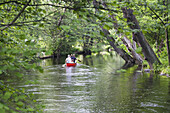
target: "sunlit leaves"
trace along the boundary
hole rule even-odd
[[[22,74],[18,72],[17,71],[16,76],[20,78],[23,77],[23,74]]]
[[[139,47],[135,50],[138,54],[142,53],[142,49],[143,48]]]
[[[30,112],[36,111],[32,108],[28,108],[27,111]]]
[[[110,30],[112,27],[106,24],[102,27],[105,29]]]
[[[36,47],[38,47],[36,44],[36,39],[32,34],[32,37],[30,37],[28,29],[24,29],[24,27],[22,30],[20,29],[21,30],[16,29],[11,31],[13,32],[7,32],[5,36],[5,34],[0,34],[2,35],[1,37],[3,41],[0,42],[1,47],[0,56],[1,61],[0,64],[0,74],[4,74],[0,76],[10,76],[14,78],[22,78],[25,71],[36,69],[36,65],[30,63],[36,55],[37,53],[41,51],[41,50]],[[17,108],[19,111],[23,109],[20,108],[18,108],[23,106],[21,101],[19,100],[25,100],[25,98],[21,98],[21,96],[14,95],[13,91],[11,90],[7,91],[6,89],[1,91],[4,91],[4,95],[2,95],[0,96],[3,101],[9,100],[8,101],[7,106],[3,106],[1,111],[7,112],[12,110],[9,108],[8,107],[8,103],[11,103],[11,99],[16,96],[15,101],[19,101],[18,102],[17,104],[13,104],[14,107],[15,105],[20,106]],[[40,70],[42,73],[42,69],[41,68],[37,69]],[[8,81],[11,81],[9,78]],[[0,92],[1,95],[3,93],[1,92]],[[2,88],[6,86],[4,84],[4,86]],[[31,39],[35,38],[34,39],[34,40]],[[31,108],[30,111],[32,111]],[[18,30],[18,32],[16,31]]]
[[[35,68],[39,70],[39,72],[43,73],[44,70],[43,69],[41,66],[38,66]]]
[[[21,96],[16,96],[15,99],[16,103],[17,102],[20,100],[25,100],[26,96],[24,95],[19,95]]]
[[[11,94],[11,92],[6,92],[3,97],[3,99],[8,100],[10,98]]]
[[[20,35],[16,35],[16,37],[22,39],[20,40],[24,40],[26,38],[25,34],[18,34]]]
[[[117,40],[115,42],[122,44],[116,33],[122,33],[128,37],[128,38],[132,38],[132,34],[137,32],[142,31],[149,41],[155,42],[156,37],[159,45],[159,41],[164,38],[165,33],[164,28],[170,28],[167,21],[164,27],[159,19],[149,8],[150,6],[163,21],[165,21],[170,17],[164,14],[170,12],[164,5],[156,0],[123,0],[120,3],[119,0],[107,1],[106,4],[109,8],[105,11],[101,3],[96,12],[93,6],[92,0],[74,0],[70,1],[66,0],[63,1],[59,0],[49,0],[50,4],[62,6],[61,7],[41,6],[28,6],[14,25],[10,27],[1,33],[0,46],[0,75],[9,76],[13,76],[23,78],[25,71],[37,69],[41,74],[44,70],[39,66],[31,62],[36,62],[38,55],[36,54],[41,54],[41,52],[45,52],[44,56],[45,55],[52,55],[54,52],[58,54],[65,54],[74,52],[77,46],[82,47],[88,42],[86,49],[90,49],[94,52],[102,51],[103,45],[107,45],[108,43],[103,32],[100,31],[100,25],[104,25],[103,28],[109,31],[112,34],[110,36]],[[0,6],[0,19],[1,21],[0,28],[4,28],[4,26],[13,21],[16,16],[21,10],[23,6],[20,4],[25,4],[27,0],[18,0],[19,4],[12,3],[3,5]],[[134,25],[134,23],[130,22],[127,23],[127,19],[123,18],[121,7],[126,7],[131,8],[135,11],[132,13],[136,16],[138,21],[140,22],[141,30],[137,29],[131,30],[127,25]],[[16,96],[14,98],[18,105],[17,109],[21,111],[20,107],[23,107],[23,103],[19,100],[25,100],[24,97]],[[4,93],[4,99],[9,100],[12,94],[9,90]],[[40,0],[36,1],[32,1],[30,5],[41,4]],[[0,104],[0,109],[2,108],[1,112],[5,112],[8,108],[4,109],[4,105]],[[116,21],[114,21],[107,15],[111,15],[115,17]],[[114,23],[117,23],[118,27],[115,31],[114,29]],[[137,53],[141,53],[141,48],[139,47],[136,51]],[[93,40],[93,45],[89,45],[89,40]],[[58,24],[62,15],[63,17],[59,27],[59,24]],[[28,108],[28,111],[32,112],[34,110],[32,108]],[[120,47],[125,48],[125,46],[123,45]],[[45,50],[40,51],[43,47]],[[48,1],[43,1],[44,4]],[[109,13],[109,9],[112,10]],[[168,55],[165,52],[164,55]]]
[[[21,107],[25,104],[24,103],[20,101],[15,104],[18,105],[20,107]]]
[[[3,72],[0,68],[0,76]]]
[[[103,32],[101,31],[100,30],[100,35],[105,36]]]
[[[0,109],[2,109],[4,105],[1,103],[0,104]]]
[[[1,113],[6,113],[5,109],[3,108],[0,109]]]
[[[69,30],[70,28],[70,26],[66,25],[61,25],[61,29],[62,28],[65,30]]]

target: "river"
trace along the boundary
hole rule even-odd
[[[136,72],[134,68],[130,68],[126,72],[118,70],[124,63],[118,56],[103,55],[93,56],[94,57],[83,58],[83,56],[78,56],[82,61],[75,67],[61,67],[65,59],[55,60],[51,59],[43,60],[40,65],[44,68],[44,73],[38,73],[40,72],[30,74],[28,78],[30,80],[37,80],[39,84],[33,84],[25,85],[21,83],[18,84],[17,87],[23,87],[29,92],[35,94],[37,102],[46,106],[44,109],[44,113],[169,113],[170,111],[170,78],[169,78],[155,74]]]

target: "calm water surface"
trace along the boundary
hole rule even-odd
[[[123,64],[123,61],[119,57],[111,56],[98,56],[85,58],[79,57],[84,61],[80,63],[75,67],[62,67],[63,60],[58,61],[50,59],[42,61],[42,65],[44,69],[44,73],[36,73],[29,75],[28,79],[33,80],[37,80],[40,84],[33,84],[25,85],[19,84],[18,87],[22,87],[26,88],[28,92],[31,92],[35,94],[39,103],[45,105],[44,113],[170,113],[170,80],[169,78],[153,74],[136,72],[134,69],[130,69],[126,72],[116,73],[116,70],[120,68]]]

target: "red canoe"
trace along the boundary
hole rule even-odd
[[[68,67],[72,67],[76,66],[76,63],[66,63],[67,68]]]

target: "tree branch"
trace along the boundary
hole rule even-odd
[[[80,6],[76,7],[64,6],[58,5],[47,3],[43,4],[29,4],[26,6],[48,6],[57,7],[64,8],[72,10],[78,10],[88,8],[95,8],[96,9],[97,8],[98,9],[111,11],[118,12],[118,10],[108,9],[110,8],[96,7],[78,7]],[[10,1],[8,2],[0,3],[0,5],[11,3],[13,2],[14,3],[22,5],[27,5],[23,3],[19,3],[18,1]]]
[[[30,0],[26,3],[28,4],[25,4],[21,11],[19,13],[10,24],[8,24],[5,28],[1,29],[1,31],[5,30],[7,28],[13,24],[14,24],[14,23],[20,16],[24,11],[31,1],[32,0]]]
[[[163,20],[161,19],[159,15],[157,15],[157,14],[152,8],[148,6],[151,11],[158,17],[156,18],[160,18],[159,19],[162,23],[165,27],[165,24]]]
[[[14,23],[11,25],[9,26],[22,26],[22,24],[23,24],[34,22],[39,22],[45,20],[46,18],[47,17],[52,14],[57,12],[59,10],[56,10],[52,12],[47,15],[46,15],[40,19],[39,20],[27,21]],[[7,26],[10,24],[0,24],[0,27]],[[49,19],[49,21],[50,21],[50,20]],[[27,24],[27,25],[28,25],[29,24]]]
[[[21,4],[17,1],[8,1],[6,2],[0,3],[0,5],[2,5],[12,3]]]
[[[65,14],[62,15],[61,15],[57,24],[58,28],[61,24],[62,20],[64,17],[64,15]],[[64,12],[65,13],[66,9],[64,9]]]

